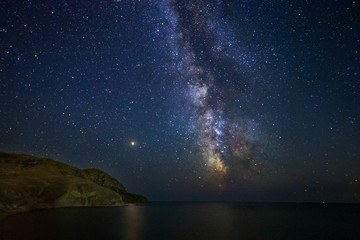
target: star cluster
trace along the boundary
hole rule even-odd
[[[308,201],[359,201],[360,144],[359,108],[360,32],[356,13],[359,7],[359,1],[298,1],[164,0],[46,1],[4,1],[0,8],[0,151],[28,153],[43,157],[50,157],[82,168],[97,167],[115,176],[132,191],[143,193],[153,200],[205,200]]]

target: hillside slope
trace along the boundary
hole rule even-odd
[[[86,169],[82,170],[51,159],[39,158],[29,155],[0,153],[0,214],[5,214],[25,211],[44,208],[51,208],[81,206],[121,206],[126,203],[135,202],[147,202],[146,198],[139,195],[128,193],[122,184],[105,172],[95,169]]]

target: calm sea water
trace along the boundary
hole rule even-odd
[[[24,239],[28,240],[59,239],[69,240],[73,239],[100,240],[143,240],[201,239],[208,240],[215,239],[219,240],[276,239],[317,239],[337,239],[341,240],[352,239],[360,239],[360,205],[320,204],[291,204],[227,203],[153,203],[145,205],[132,205],[114,208],[74,208],[43,210],[10,216],[0,221],[0,240],[17,240]]]

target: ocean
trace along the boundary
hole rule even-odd
[[[155,202],[150,204],[138,205],[129,205],[122,207],[92,208],[69,208],[41,210],[9,216],[0,220],[0,240],[61,240],[81,239],[92,240],[194,240],[202,239],[207,240],[256,240],[276,240],[283,239],[292,240],[296,239],[303,240],[335,239],[340,240],[360,239],[360,204],[326,204],[274,203],[209,203],[191,202],[173,203]]]

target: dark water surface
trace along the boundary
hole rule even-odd
[[[146,205],[132,205],[114,208],[74,208],[43,210],[15,215],[0,220],[0,240],[6,240],[27,239],[25,240],[60,239],[69,240],[73,239],[102,240],[119,239],[130,240],[155,239],[153,240],[201,239],[207,240],[214,239],[237,239],[241,240],[252,239],[259,239],[263,240],[270,239],[317,239],[360,239],[360,205],[350,204],[346,205],[338,204],[287,204],[241,203],[153,203]]]

